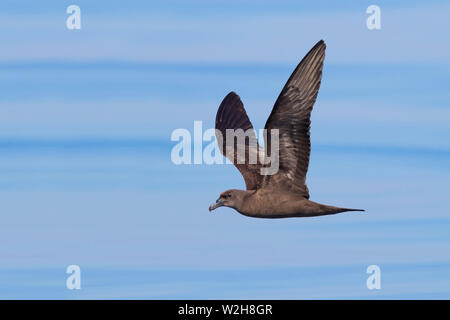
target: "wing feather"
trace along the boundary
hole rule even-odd
[[[249,119],[239,96],[235,92],[230,92],[223,100],[217,112],[216,119],[216,136],[220,150],[224,156],[236,166],[244,178],[247,190],[255,190],[260,187],[262,180],[260,173],[261,163],[259,159],[263,156],[264,152],[257,142],[255,131]],[[247,136],[240,139],[226,134],[229,129],[234,131],[238,136],[241,129]],[[226,147],[231,145],[232,149]]]
[[[310,118],[312,109],[317,97],[321,81],[323,64],[326,46],[322,39],[312,48],[302,60],[292,74],[281,92],[267,121],[265,128],[270,132],[271,129],[279,129],[279,172],[271,176],[266,176],[264,180],[264,185],[268,184],[277,187],[290,188],[305,198],[309,198],[309,192],[306,182],[306,176],[308,168],[311,148],[310,139]],[[272,141],[268,132],[265,143],[267,150],[271,150]]]

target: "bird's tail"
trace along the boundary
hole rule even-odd
[[[349,211],[356,211],[365,212],[365,210],[363,209],[358,209],[344,208],[340,208],[344,211],[342,212]]]
[[[312,211],[314,211],[309,215],[311,216],[315,216],[324,215],[335,214],[350,211],[356,211],[363,212],[366,210],[360,209],[344,208],[316,203],[311,201],[308,202],[313,209]]]
[[[324,205],[324,210],[326,214],[333,214],[345,212],[362,212],[366,211],[362,209],[344,208]]]

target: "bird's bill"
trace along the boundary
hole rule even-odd
[[[222,200],[218,199],[217,199],[215,203],[211,204],[209,207],[209,211],[212,211],[219,207],[223,206],[224,204]]]

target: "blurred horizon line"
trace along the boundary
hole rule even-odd
[[[161,68],[176,67],[189,68],[193,67],[216,68],[224,67],[237,68],[245,67],[250,68],[267,67],[276,69],[281,68],[292,67],[292,62],[283,61],[268,61],[264,62],[260,61],[206,61],[180,60],[176,61],[166,60],[143,60],[126,58],[120,59],[64,59],[55,58],[51,59],[0,59],[0,68],[42,67],[83,66],[100,68],[105,67],[143,67]],[[325,63],[327,67],[334,67],[361,66],[366,68],[371,66],[380,67],[401,66],[408,67],[433,66],[437,67],[450,66],[450,62],[436,61],[392,61],[382,62],[378,61],[368,62],[357,61],[353,62],[348,62],[344,61],[340,62],[333,61]],[[301,60],[295,60],[298,65]]]
[[[64,138],[42,137],[37,138],[27,137],[0,137],[0,150],[15,148],[24,149],[28,148],[32,149],[49,148],[72,148],[97,147],[105,149],[123,148],[156,147],[171,148],[180,142],[178,141],[171,141],[170,137],[163,139],[152,137],[101,137],[68,137]],[[421,154],[446,156],[450,156],[450,148],[439,147],[407,146],[380,144],[354,144],[326,143],[314,142],[312,146],[312,150],[334,152],[373,153],[385,153],[390,152],[398,154]],[[203,147],[211,143],[211,141],[203,141]]]

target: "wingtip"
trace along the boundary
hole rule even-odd
[[[306,55],[305,58],[309,55],[313,53],[320,52],[324,54],[324,53],[326,49],[326,45],[324,41],[325,40],[320,40],[314,45]]]
[[[224,100],[228,98],[232,98],[236,97],[240,99],[239,95],[235,92],[234,91],[230,91],[225,97]]]
[[[317,46],[321,46],[322,45],[326,47],[326,44],[324,40],[322,39],[318,41],[316,45]]]

